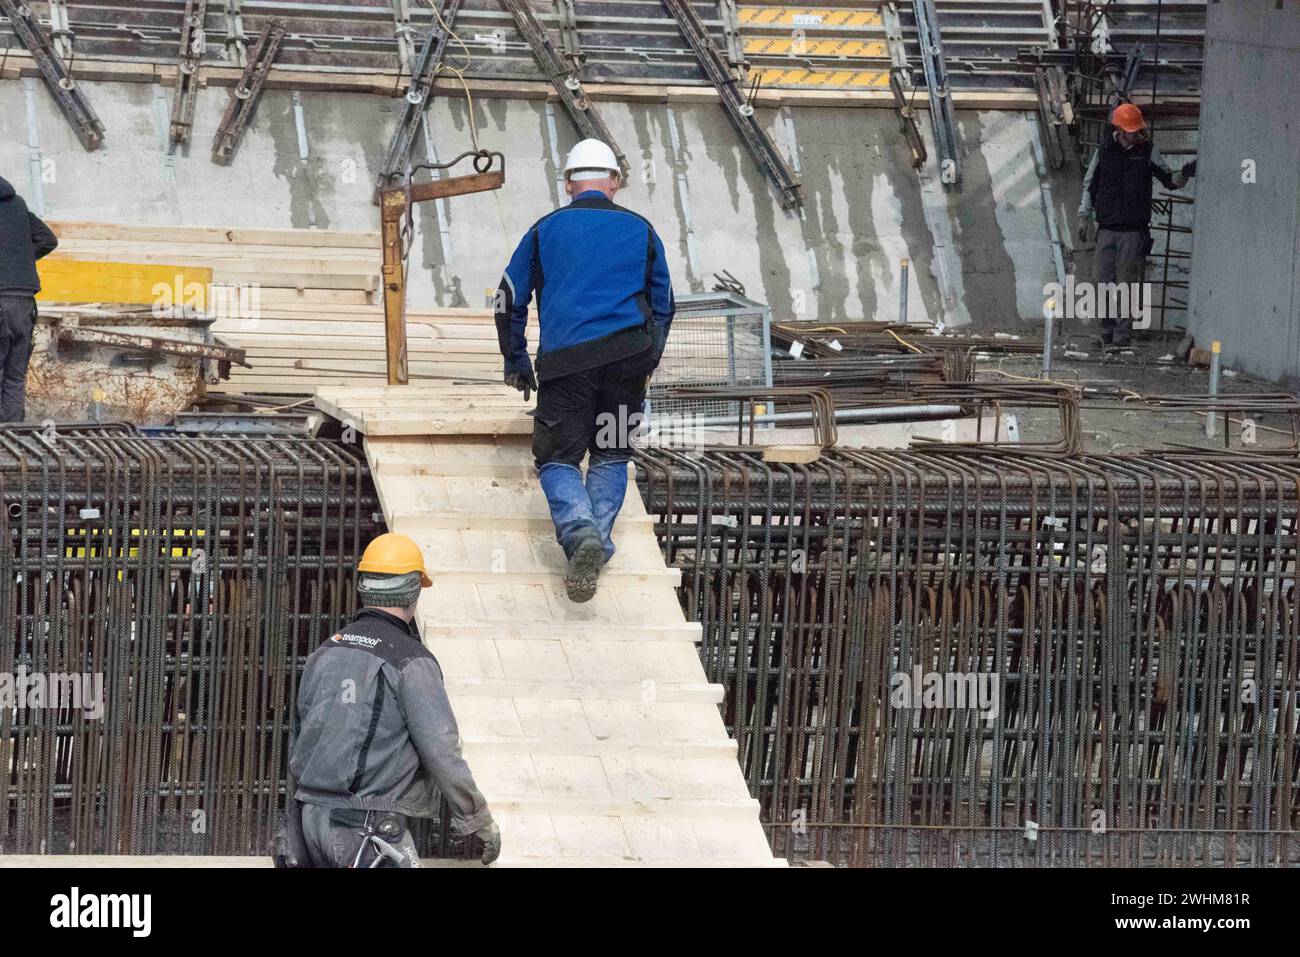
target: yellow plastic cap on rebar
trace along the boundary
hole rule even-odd
[[[419,546],[407,536],[395,533],[386,533],[374,539],[366,548],[358,566],[358,571],[382,574],[403,574],[420,571],[422,588],[432,586],[432,581],[428,575]]]

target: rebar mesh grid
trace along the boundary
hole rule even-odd
[[[68,706],[0,708],[0,769],[4,771],[5,813],[0,814],[0,853],[197,854],[266,854],[283,800],[288,725],[299,672],[307,654],[354,612],[353,568],[361,547],[384,528],[365,464],[332,443],[290,438],[147,438],[130,428],[0,429],[0,640],[0,675],[103,675],[102,718]]]
[[[1165,455],[1063,459],[1021,454],[826,450],[813,465],[770,465],[745,452],[647,450],[637,454],[642,491],[668,561],[683,570],[682,605],[704,628],[701,653],[707,675],[727,688],[724,714],[777,854],[849,865],[1138,866],[1257,866],[1297,864],[1297,674],[1300,669],[1300,617],[1295,586],[1296,518],[1300,465],[1295,459]],[[899,692],[909,683],[931,687],[930,678],[996,682],[995,713],[954,699]]]

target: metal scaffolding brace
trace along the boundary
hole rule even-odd
[[[563,56],[572,63],[574,71],[580,71],[587,58],[581,49],[581,44],[577,24],[574,0],[555,0],[556,11],[559,22],[559,31]]]
[[[930,112],[938,157],[941,181],[946,188],[960,182],[961,170],[956,138],[956,124],[937,14],[933,0],[913,0],[913,10],[929,97]]]
[[[66,0],[49,0],[48,7],[48,18],[50,25],[50,32],[55,50],[61,58],[68,59],[72,56],[74,35],[71,29]]]
[[[198,71],[201,59],[206,47],[206,33],[204,28],[207,0],[187,0],[182,23],[178,62],[177,84],[172,106],[169,135],[172,145],[181,145],[188,142],[191,134],[194,108],[198,87]]]
[[[1038,116],[1049,167],[1054,170],[1064,168],[1070,140],[1065,132],[1074,122],[1073,110],[1069,98],[1064,72],[1058,66],[1040,66],[1035,71],[1035,88],[1038,100]]]
[[[753,107],[741,92],[737,78],[730,70],[727,59],[719,49],[691,4],[685,0],[661,0],[677,21],[680,31],[695,55],[705,75],[715,86],[726,114],[760,169],[778,192],[782,208],[789,208],[802,203],[801,186],[771,139],[755,117]]]
[[[244,32],[241,5],[241,0],[223,0],[226,37],[225,42],[227,59],[236,65],[242,67],[247,63],[246,56],[248,39]]]
[[[563,59],[541,25],[527,0],[499,0],[501,7],[513,17],[518,30],[529,45],[539,68],[551,82],[561,102],[581,136],[601,140],[610,146],[618,160],[624,181],[628,179],[630,168],[625,156],[583,90],[576,67],[566,66]]]
[[[395,35],[397,43],[400,71],[411,71],[416,53],[414,43],[415,30],[411,24],[409,5],[406,0],[391,0],[394,20]]]
[[[14,0],[0,0],[0,11],[7,17],[18,40],[33,58],[51,95],[87,151],[93,151],[103,143],[104,126],[55,51],[51,37],[35,18],[31,8]]]
[[[285,35],[285,24],[280,20],[272,17],[266,24],[236,87],[213,141],[212,161],[224,166],[233,155],[255,109],[271,67]]]
[[[896,113],[900,121],[900,127],[909,146],[912,166],[918,169],[926,162],[928,154],[916,121],[916,111],[908,96],[909,91],[914,93],[915,87],[903,40],[902,25],[895,2],[881,2],[879,8],[891,60],[890,87],[895,99]]]
[[[743,41],[740,31],[739,15],[735,0],[718,0],[718,8],[723,27],[728,62],[733,69],[743,72],[748,66],[745,56]]]
[[[377,188],[382,189],[396,177],[404,177],[409,164],[414,140],[433,96],[433,85],[443,61],[449,37],[448,29],[454,29],[455,20],[462,6],[462,0],[444,0],[441,15],[447,29],[434,17],[414,67],[405,96],[401,115],[378,178]]]

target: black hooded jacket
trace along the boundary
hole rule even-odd
[[[58,244],[57,238],[41,219],[29,212],[23,199],[17,196],[11,184],[0,177],[0,296],[33,296],[41,290],[35,262],[56,248]]]

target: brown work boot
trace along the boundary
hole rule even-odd
[[[592,599],[596,591],[599,572],[605,560],[603,544],[598,536],[593,533],[581,538],[569,557],[565,577],[568,598],[576,603],[584,603]]]

